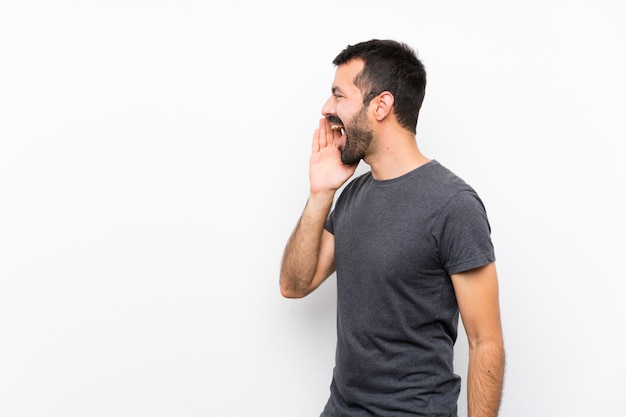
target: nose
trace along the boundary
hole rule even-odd
[[[325,117],[331,116],[336,114],[335,103],[334,97],[331,94],[331,96],[325,103],[322,108],[322,115]]]

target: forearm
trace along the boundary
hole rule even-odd
[[[333,201],[334,193],[327,194],[312,194],[309,198],[302,214],[286,245],[282,261],[280,277],[280,285],[282,296],[291,297],[303,297],[311,291],[311,285],[317,271],[319,259],[322,234]]]
[[[499,411],[502,394],[504,376],[505,360],[505,353],[502,343],[496,341],[494,342],[484,342],[470,348],[467,389],[468,393],[468,417],[496,417]]]

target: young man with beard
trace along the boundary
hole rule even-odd
[[[300,219],[286,245],[281,267],[280,286],[283,297],[298,298],[308,295],[336,270],[337,284],[337,349],[329,399],[321,415],[325,417],[397,416],[456,416],[461,381],[453,369],[453,348],[457,335],[459,311],[469,340],[469,363],[467,379],[469,417],[495,417],[498,413],[503,385],[504,352],[499,309],[498,281],[488,219],[480,198],[470,186],[435,160],[429,159],[420,152],[415,137],[418,114],[424,97],[426,78],[424,67],[410,47],[394,41],[371,40],[347,47],[332,62],[337,67],[330,97],[322,109],[323,117],[314,133],[310,161],[310,195]],[[332,208],[336,191],[353,175],[360,160],[364,160],[372,169],[348,183]]]

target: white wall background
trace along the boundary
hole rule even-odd
[[[501,299],[508,360],[503,417],[623,416],[626,363],[623,346],[626,171],[624,165],[626,74],[626,4],[617,0],[500,2],[495,1],[321,1],[299,6],[297,2],[231,2],[228,6],[198,1],[70,1],[3,0],[0,4],[0,416],[317,416],[326,401],[334,356],[334,278],[306,300],[285,300],[278,294],[278,272],[283,246],[307,198],[309,141],[334,75],[331,59],[347,44],[376,37],[400,39],[416,47],[428,70],[429,84],[417,136],[423,151],[455,171],[478,190],[489,209],[501,278]],[[467,345],[462,334],[457,347],[458,372],[465,377]],[[459,415],[467,415],[462,397]]]

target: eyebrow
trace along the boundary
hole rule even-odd
[[[342,89],[340,87],[336,86],[332,87],[331,91],[333,95],[337,93],[338,92],[343,93]]]

